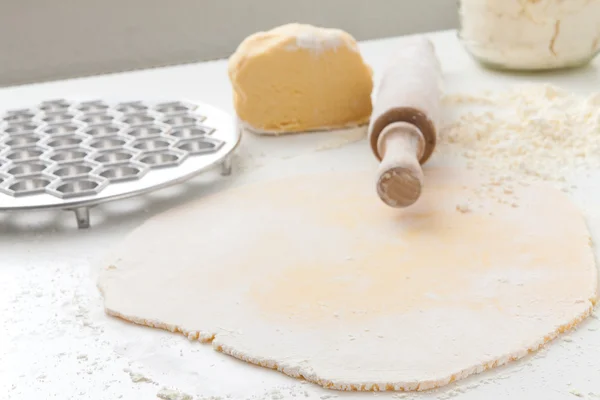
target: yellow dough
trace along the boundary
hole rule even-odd
[[[181,332],[192,339],[210,342],[217,351],[337,390],[427,390],[526,356],[589,315],[596,300],[597,274],[588,231],[581,214],[562,192],[543,186],[515,187],[516,207],[477,196],[478,181],[453,170],[426,170],[427,185],[418,203],[401,211],[386,206],[376,197],[371,173],[336,173],[299,177],[250,185],[213,195],[151,219],[126,238],[108,258],[99,280],[107,313],[141,324]]]
[[[244,40],[229,60],[229,75],[234,91],[234,105],[240,121],[248,128],[258,133],[286,133],[350,127],[365,124],[369,121],[372,109],[371,94],[373,86],[371,68],[364,63],[354,39],[347,33],[341,30],[320,28],[301,24],[288,24],[268,31],[254,34]]]

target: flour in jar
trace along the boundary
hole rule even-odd
[[[600,49],[600,0],[461,0],[460,17],[462,27],[460,35],[469,51],[481,61],[506,68],[527,70],[561,68],[583,64],[590,60]]]

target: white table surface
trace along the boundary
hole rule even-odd
[[[97,274],[95,260],[136,226],[161,211],[225,186],[301,172],[375,167],[375,163],[364,140],[341,146],[352,137],[352,133],[327,133],[275,138],[245,137],[238,152],[233,176],[224,180],[216,173],[208,173],[184,185],[143,197],[105,205],[92,210],[92,228],[86,231],[76,230],[73,214],[64,212],[0,214],[0,399],[154,399],[161,388],[167,387],[189,394],[194,398],[269,399],[297,398],[324,399],[334,396],[353,399],[380,398],[541,399],[600,398],[600,320],[591,318],[565,337],[558,339],[535,355],[505,367],[467,379],[437,391],[420,394],[349,394],[329,391],[291,379],[277,372],[247,365],[175,334],[132,325],[104,316],[100,294],[95,285]],[[185,98],[209,103],[233,114],[225,60],[197,64],[0,89],[0,109],[26,106],[48,98],[91,97]],[[538,75],[512,75],[484,70],[471,60],[452,31],[431,34],[441,60],[449,92],[499,88],[511,83],[527,81],[550,82],[577,92],[600,90],[600,58],[591,66],[579,70]],[[393,49],[396,38],[362,43],[361,49],[366,61],[374,67],[376,80],[386,57]],[[594,237],[599,237],[600,191],[591,189],[580,196]],[[139,373],[154,382],[134,382]]]

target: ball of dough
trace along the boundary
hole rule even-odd
[[[301,24],[288,24],[269,31],[253,34],[244,40],[229,60],[229,76],[233,87],[234,105],[240,121],[253,132],[273,134],[342,128],[360,125],[368,123],[372,110],[371,94],[373,85],[371,68],[364,62],[353,37],[341,30],[320,28]]]

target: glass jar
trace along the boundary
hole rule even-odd
[[[546,70],[581,66],[587,64],[600,52],[600,0],[459,0],[460,38],[469,53],[483,64],[496,68],[514,70]]]

